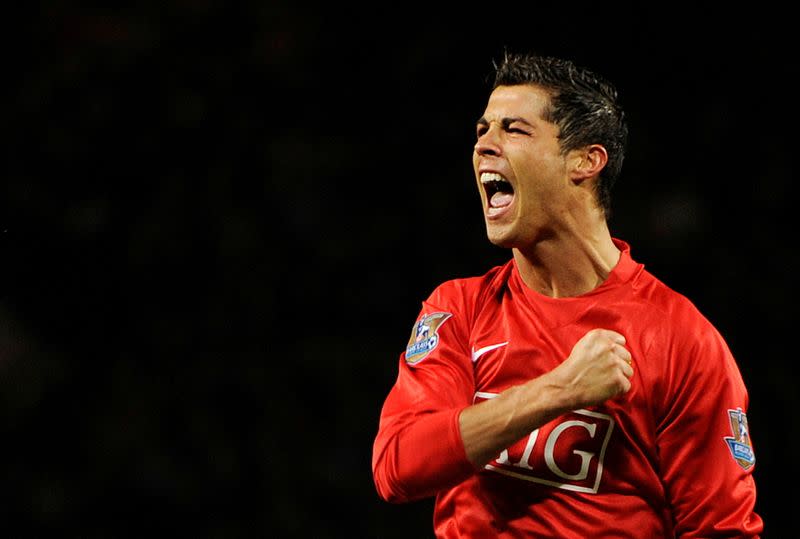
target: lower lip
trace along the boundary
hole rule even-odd
[[[512,203],[506,206],[499,208],[495,208],[490,206],[486,208],[485,215],[487,219],[492,220],[499,220],[505,215],[510,212],[511,208],[515,205],[514,204],[513,200]]]

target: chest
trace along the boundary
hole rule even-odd
[[[472,326],[469,341],[475,376],[477,391],[496,392],[539,376],[555,368],[569,356],[576,343],[589,331],[596,328],[612,329],[626,336],[627,346],[635,361],[643,359],[642,335],[617,306],[588,305],[553,313],[538,311],[527,306],[501,304],[480,312]]]

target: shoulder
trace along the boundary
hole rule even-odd
[[[619,264],[621,280],[630,287],[625,297],[638,305],[640,310],[651,313],[655,316],[668,320],[675,316],[684,316],[703,319],[702,315],[691,300],[687,296],[671,287],[654,274],[642,263],[632,256],[630,244],[615,237],[614,241],[623,253]]]
[[[724,338],[713,324],[689,297],[667,285],[648,271],[644,270],[635,278],[634,288],[641,307],[639,320],[652,330],[650,334],[655,339],[652,343],[686,359],[701,350],[716,350],[722,354],[727,354],[727,345]]]
[[[690,298],[666,284],[647,270],[643,268],[634,281],[633,285],[637,295],[646,305],[662,315],[666,315],[667,320],[693,321],[698,323],[709,324],[707,319]]]
[[[462,277],[447,280],[439,284],[428,297],[427,302],[438,305],[455,304],[473,305],[481,301],[485,298],[494,295],[505,288],[512,270],[513,263],[510,259],[507,263],[490,268],[487,272],[481,275]]]

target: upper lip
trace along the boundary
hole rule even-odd
[[[480,177],[481,174],[489,172],[490,173],[494,173],[501,174],[505,178],[505,174],[494,168],[486,167],[479,167],[478,172]]]

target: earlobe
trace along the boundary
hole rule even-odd
[[[576,151],[573,162],[572,177],[573,181],[579,183],[586,179],[598,176],[608,161],[608,155],[606,150],[601,144],[593,144]]]

